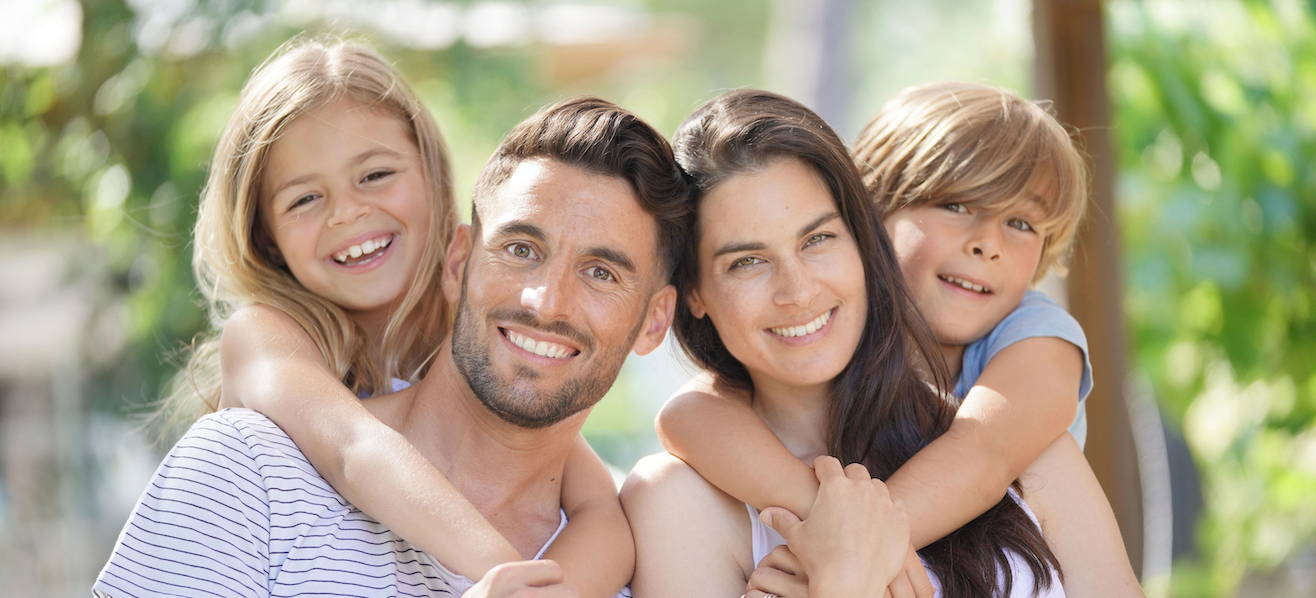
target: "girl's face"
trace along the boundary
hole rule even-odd
[[[347,100],[336,100],[298,117],[288,124],[269,150],[262,182],[260,210],[281,256],[296,279],[309,290],[337,304],[355,317],[385,317],[394,302],[402,297],[417,274],[430,227],[430,203],[417,147],[403,121],[394,115]]]
[[[867,304],[863,267],[856,242],[842,220],[828,188],[809,166],[796,159],[779,159],[760,170],[732,176],[704,196],[699,215],[701,235],[698,240],[699,278],[697,288],[687,300],[695,317],[710,317],[726,347],[748,370],[757,388],[772,383],[793,387],[825,386],[845,368],[856,350],[865,321]]]

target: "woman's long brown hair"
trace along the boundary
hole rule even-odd
[[[696,185],[695,209],[704,194],[733,175],[762,169],[778,159],[798,159],[815,171],[828,186],[843,221],[856,240],[863,265],[869,307],[856,354],[832,383],[827,443],[830,453],[845,463],[863,463],[873,477],[885,480],[916,453],[948,429],[954,417],[954,406],[948,398],[948,376],[941,354],[906,287],[894,252],[846,146],[820,117],[796,101],[768,92],[742,89],[724,94],[699,108],[678,129],[673,144],[677,159]],[[946,597],[1008,596],[1014,581],[1007,553],[1016,552],[1033,572],[1035,594],[1051,585],[1050,569],[1060,567],[1037,526],[1014,500],[1007,496],[981,516],[920,552],[940,581]],[[681,301],[674,322],[675,334],[683,349],[693,360],[730,386],[752,390],[749,372],[729,353],[709,318],[696,318]],[[683,298],[698,284],[696,249],[700,232],[697,224],[676,281]]]

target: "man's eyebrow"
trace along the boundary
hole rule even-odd
[[[637,270],[633,262],[625,255],[615,250],[605,247],[591,247],[583,250],[583,255],[600,259],[609,262],[630,273],[635,274]]]
[[[538,241],[547,242],[547,235],[540,227],[524,222],[513,221],[499,226],[493,232],[495,238],[503,238],[513,236],[528,236]]]

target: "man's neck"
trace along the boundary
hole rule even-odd
[[[544,429],[527,429],[508,423],[486,409],[457,370],[449,346],[446,342],[425,377],[411,390],[366,401],[369,408],[386,423],[400,432],[466,497],[523,556],[532,557],[556,529],[560,521],[561,480],[567,455],[588,411]]]

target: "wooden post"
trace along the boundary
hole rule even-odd
[[[1143,560],[1142,502],[1136,453],[1124,391],[1126,369],[1119,240],[1113,197],[1115,167],[1109,129],[1102,5],[1100,0],[1034,0],[1034,35],[1036,46],[1035,80],[1037,97],[1052,100],[1061,121],[1080,130],[1082,147],[1091,158],[1093,168],[1091,202],[1079,236],[1068,279],[1068,307],[1087,333],[1095,387],[1087,401],[1089,428],[1085,452],[1112,505],[1134,570],[1141,576]]]

